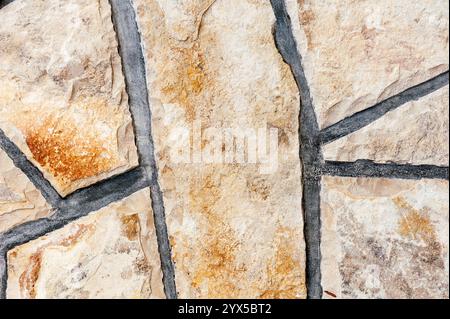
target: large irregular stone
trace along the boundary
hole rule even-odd
[[[111,18],[111,10],[107,0],[92,1],[86,0],[57,0],[53,1],[31,0],[17,0],[0,10],[0,127],[19,147],[33,163],[41,169],[44,175],[63,196],[108,177],[125,171],[137,165],[137,155],[121,64]]]
[[[430,164],[448,166],[449,160],[449,87],[447,86],[416,101],[410,102],[389,113],[367,126],[343,138],[324,146],[323,151],[326,160],[353,161],[360,159],[369,159],[378,162],[389,162],[419,164]]]
[[[419,83],[448,70],[449,66],[449,2],[438,0],[413,1],[405,0],[392,1],[388,0],[373,1],[369,0],[328,0],[324,1],[306,0],[287,0],[288,5],[299,50],[303,58],[303,64],[310,87],[320,126],[325,127]]]
[[[449,298],[449,182],[441,180],[403,180],[325,177],[323,181],[323,187],[321,204],[322,222],[322,272],[324,297],[353,298]]]
[[[30,221],[49,216],[52,212],[52,210],[41,194],[24,174],[21,170],[14,166],[12,161],[3,150],[0,149],[0,233],[20,224]]]
[[[175,266],[177,288],[181,298],[305,298],[305,260],[301,198],[301,178],[298,137],[299,93],[289,67],[284,63],[275,46],[271,31],[275,19],[269,0],[223,0],[183,1],[135,0],[135,4],[145,50],[156,154]],[[278,130],[275,140],[279,145],[278,152],[271,146],[279,162],[278,169],[259,164],[237,163],[236,158],[228,157],[224,164],[196,156],[195,148],[204,153],[231,154],[220,134],[215,135],[219,143],[204,130],[202,140],[197,140],[196,128],[269,128]],[[193,152],[178,163],[172,154],[184,146]],[[189,135],[179,133],[180,128],[189,129]],[[223,139],[233,138],[232,133]]]
[[[140,191],[125,199],[102,209],[45,236],[13,249],[8,254],[8,273],[7,298],[118,298],[164,298],[162,276],[151,207],[149,189]]]

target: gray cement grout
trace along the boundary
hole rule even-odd
[[[322,130],[320,134],[321,136],[321,143],[326,144],[341,138],[350,134],[372,123],[382,117],[387,113],[394,110],[410,101],[416,101],[425,96],[432,93],[441,88],[449,84],[449,72],[447,71],[431,79],[408,89],[373,106],[352,115]]]
[[[369,160],[359,160],[354,162],[346,162],[326,161],[321,170],[323,175],[347,177],[361,177],[384,178],[407,179],[436,179],[449,180],[449,168],[432,165],[416,165],[387,163],[375,163]]]
[[[112,17],[119,43],[119,51],[122,58],[123,68],[125,76],[134,125],[136,138],[136,142],[140,156],[141,166],[146,169],[147,176],[151,186],[150,189],[154,219],[163,275],[163,279],[166,297],[170,299],[177,299],[177,294],[175,280],[175,272],[168,235],[163,197],[158,181],[158,172],[154,152],[154,147],[151,122],[151,114],[147,84],[146,71],[145,63],[141,39],[136,19],[132,0],[110,0],[112,11]]]
[[[319,129],[313,105],[309,87],[302,65],[302,59],[298,51],[292,29],[290,18],[287,12],[284,0],[271,0],[272,5],[276,19],[274,30],[275,43],[280,53],[284,60],[291,68],[299,89],[301,104],[299,118],[299,126],[300,150],[299,155],[303,166],[302,175],[303,192],[302,201],[304,220],[304,232],[306,247],[306,275],[307,295],[309,299],[320,299],[322,295],[320,263],[321,262],[320,243],[321,238],[320,199],[320,176],[316,168],[322,161],[319,139]]]
[[[1,9],[8,4],[14,1],[15,0],[0,0],[0,9]]]

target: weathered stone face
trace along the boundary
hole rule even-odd
[[[110,176],[123,172],[137,165],[137,157],[122,69],[111,18],[111,11],[107,0],[94,1],[82,0],[31,1],[17,0],[0,10],[0,127],[12,141],[16,143],[31,161],[41,169],[44,175],[63,196]]]
[[[432,0],[411,2],[407,0],[395,1],[385,0],[381,1],[329,0],[325,1],[303,0],[287,0],[295,34],[310,87],[320,126],[326,127],[348,116],[373,105],[380,101],[427,80],[449,69],[449,41],[448,37],[449,5],[448,1],[438,1]]]
[[[0,149],[0,233],[1,233],[17,225],[30,221],[49,216],[52,211],[50,207],[40,193],[22,172],[16,168],[11,160],[4,151]]]
[[[353,133],[327,145],[323,149],[325,160],[353,161],[360,159],[369,159],[378,162],[387,162],[440,165],[444,166],[448,165],[449,159],[449,87],[447,86],[416,101],[410,102],[389,113],[367,126]]]
[[[324,297],[335,295],[339,298],[449,298],[449,205],[449,181],[433,180],[402,180],[325,177],[323,181],[321,205],[322,223],[322,272]]]
[[[185,298],[305,298],[304,252],[301,198],[301,179],[298,138],[299,93],[290,70],[277,51],[271,31],[275,19],[269,0],[172,1],[136,0],[138,22],[144,43],[156,155],[175,267],[176,282],[179,296]],[[210,163],[191,154],[186,157],[196,164],[175,163],[171,157],[174,148],[196,143],[194,134],[195,127],[208,128],[277,128],[278,168],[266,174],[261,173],[262,164]],[[200,151],[209,150],[215,142],[206,138],[205,133],[198,145]],[[191,130],[191,136],[180,137],[177,130],[184,127]],[[219,153],[225,150],[224,141],[219,140]]]
[[[7,298],[155,298],[164,298],[159,256],[157,248],[149,190],[143,190],[127,198],[102,209],[45,236],[11,250],[8,254],[8,279]]]

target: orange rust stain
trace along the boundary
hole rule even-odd
[[[85,128],[78,128],[67,119],[58,119],[48,117],[41,126],[29,129],[26,135],[26,142],[34,158],[40,165],[49,170],[52,175],[60,180],[64,183],[68,183],[86,178],[92,177],[109,170],[115,165],[115,161],[112,157],[111,152],[105,148],[104,143],[96,138],[85,136],[77,130],[83,131]]]
[[[399,222],[398,231],[402,236],[411,238],[416,239],[421,239],[428,242],[430,241],[434,241],[436,237],[435,230],[431,222],[426,209],[418,210],[414,208],[409,204],[402,197],[397,197],[392,201],[400,208],[407,211],[402,217]]]
[[[21,290],[27,291],[30,298],[35,299],[36,297],[36,283],[39,277],[40,272],[41,268],[42,258],[42,254],[39,250],[38,252],[32,255],[29,259],[30,264],[26,271],[19,276],[19,283]]]
[[[197,113],[201,99],[199,97],[210,80],[207,75],[205,56],[197,42],[190,48],[175,48],[172,52],[176,58],[177,63],[167,72],[168,77],[164,82],[166,83],[161,90],[166,98],[168,103],[177,103],[185,109],[187,122],[192,122],[198,115]]]
[[[93,225],[86,225],[80,224],[82,225],[77,225],[77,231],[73,234],[67,237],[66,237],[58,243],[60,245],[64,247],[70,247],[74,245],[89,231],[93,231],[94,227]]]
[[[122,216],[121,219],[122,224],[123,228],[123,232],[130,241],[133,241],[137,239],[139,231],[139,218],[138,214],[134,214],[132,215]]]
[[[268,285],[269,288],[262,291],[259,298],[264,299],[295,299],[300,298],[306,295],[305,278],[301,271],[302,267],[301,266],[300,261],[294,259],[296,249],[294,244],[291,241],[294,236],[293,231],[287,228],[280,227],[277,231],[278,242],[277,245],[277,251],[274,259],[269,262],[267,269],[267,276],[269,280]]]

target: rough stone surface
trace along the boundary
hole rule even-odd
[[[22,223],[49,216],[53,212],[41,194],[24,174],[13,163],[4,151],[0,149],[0,233]]]
[[[322,272],[324,297],[332,298],[334,294],[339,298],[449,298],[449,186],[448,181],[436,180],[403,180],[325,177],[323,181],[322,202]]]
[[[449,2],[437,0],[414,1],[404,0],[395,1],[385,0],[378,1],[340,0],[317,1],[313,0],[287,0],[290,14],[299,49],[303,59],[303,64],[309,83],[320,126],[325,127],[406,89],[429,79],[449,69],[449,40],[448,36],[449,20]]]
[[[323,151],[326,160],[353,161],[360,159],[368,159],[383,163],[388,162],[437,165],[448,166],[449,160],[449,86],[439,90],[416,101],[410,102],[400,107],[360,130],[324,146]]]
[[[136,0],[135,4],[145,49],[156,155],[175,265],[177,289],[180,297],[197,298],[304,298],[306,290],[304,268],[305,259],[301,202],[301,175],[298,151],[298,129],[299,93],[290,70],[277,51],[271,31],[275,19],[269,0],[229,0],[177,1]],[[278,129],[279,153],[279,169],[268,174],[260,174],[261,165],[232,163],[228,164],[177,164],[169,157],[173,149],[190,143],[191,138],[181,138],[175,134],[178,128],[197,124],[204,128],[256,128],[265,127]],[[199,147],[205,152],[213,142],[204,137]]]
[[[5,132],[43,173],[63,197],[79,188],[87,186],[105,178],[125,171],[137,165],[137,156],[121,65],[111,18],[111,11],[107,0],[92,1],[86,0],[58,0],[52,1],[30,0],[17,0],[0,10],[0,126]]]
[[[144,189],[119,202],[114,203],[102,209],[47,235],[11,250],[8,254],[8,275],[7,298],[157,298],[164,298],[162,276],[151,207],[149,189]]]

